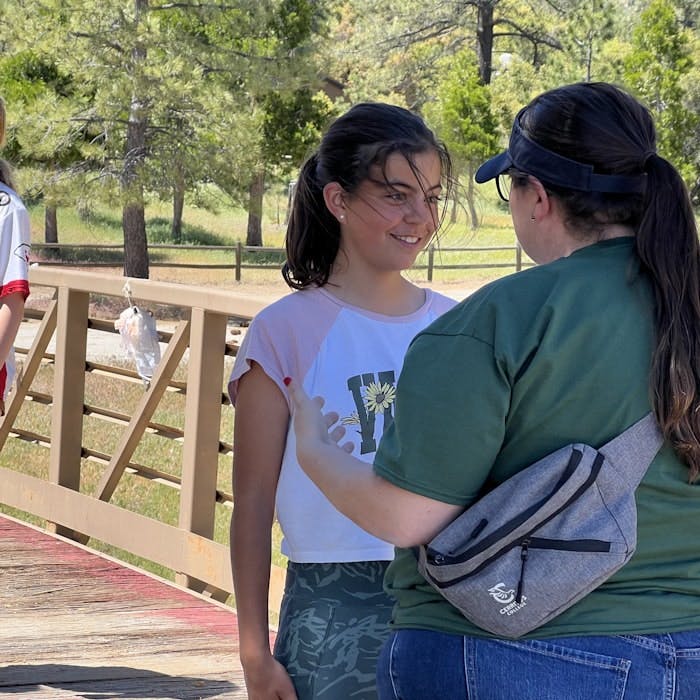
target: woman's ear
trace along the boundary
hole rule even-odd
[[[552,206],[552,200],[542,184],[537,178],[530,176],[529,179],[529,183],[536,195],[536,198],[531,216],[534,221],[540,221],[551,212]]]
[[[342,186],[336,182],[330,182],[324,186],[323,191],[324,200],[327,208],[340,223],[344,222],[346,214],[345,198],[346,194]]]

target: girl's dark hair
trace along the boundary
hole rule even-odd
[[[388,157],[394,153],[400,153],[415,168],[413,157],[417,154],[432,150],[438,154],[441,162],[441,174],[445,191],[449,194],[452,179],[450,158],[447,150],[418,115],[400,107],[382,103],[361,103],[354,106],[330,125],[317,150],[302,166],[297,180],[285,241],[287,258],[282,270],[283,277],[289,286],[295,289],[325,285],[328,281],[332,265],[339,251],[340,237],[340,225],[325,203],[323,193],[324,186],[332,182],[338,182],[349,195],[355,192],[360,184],[370,176],[370,169],[374,166],[384,167]]]
[[[618,87],[605,83],[580,83],[548,91],[532,101],[521,117],[521,126],[530,138],[548,149],[577,161],[593,165],[596,173],[628,175],[647,174],[646,193],[640,195],[563,191],[542,181],[545,188],[559,197],[567,213],[567,222],[587,236],[597,236],[605,224],[624,224],[636,230],[636,252],[654,284],[656,344],[653,352],[650,385],[653,408],[660,427],[678,455],[688,465],[690,482],[700,477],[700,252],[697,227],[688,190],[678,171],[656,152],[656,132],[650,112],[634,98]]]

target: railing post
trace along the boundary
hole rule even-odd
[[[59,286],[58,297],[54,389],[49,467],[49,481],[74,490],[79,491],[82,449],[82,435],[89,298],[89,293]],[[74,535],[73,531],[50,522],[46,528],[52,532],[70,537]]]
[[[435,250],[435,246],[431,244],[428,250],[428,266],[427,279],[430,283],[433,279],[434,254]]]
[[[522,271],[522,248],[519,241],[516,240],[516,272]]]
[[[218,468],[221,414],[221,401],[227,320],[225,315],[206,311],[201,308],[193,308],[191,318],[190,351],[188,367],[182,464],[182,481],[180,501],[179,527],[207,538],[213,538]],[[201,592],[205,586],[202,582],[189,576],[177,573],[176,580],[180,584]]]
[[[237,242],[235,257],[236,264],[235,269],[235,280],[240,283],[241,279],[242,255],[242,245],[240,241]]]

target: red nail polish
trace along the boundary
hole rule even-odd
[[[288,386],[291,382],[292,381],[290,377],[284,377],[283,381],[286,386]]]

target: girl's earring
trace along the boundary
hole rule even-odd
[[[345,215],[342,214],[338,216],[339,220],[339,221],[344,222],[345,220]]]
[[[535,223],[536,220],[534,215],[530,217],[530,221],[533,223]]]

